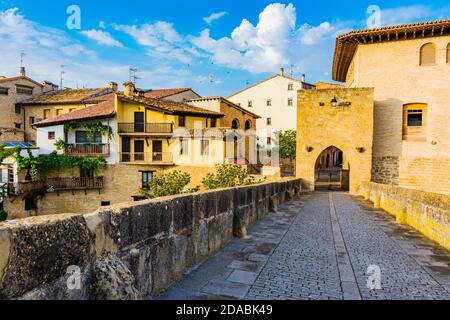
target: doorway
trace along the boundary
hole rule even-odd
[[[134,161],[144,161],[145,157],[144,156],[144,141],[142,140],[135,140],[134,143]]]
[[[160,140],[154,140],[152,143],[152,161],[162,161],[162,141]]]
[[[134,112],[134,132],[145,132],[145,127],[144,112]]]
[[[331,146],[323,151],[318,157],[315,164],[315,189],[318,190],[322,189],[335,190],[349,190],[349,168],[344,169],[344,155],[341,149]]]
[[[131,153],[130,155],[131,149],[131,141],[130,137],[123,137],[122,140],[122,149],[121,158],[121,162],[130,162],[131,158]]]

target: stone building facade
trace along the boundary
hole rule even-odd
[[[25,141],[24,130],[24,112],[22,108],[16,106],[16,103],[23,101],[42,94],[45,88],[43,84],[41,84],[26,76],[24,68],[21,68],[21,74],[16,77],[0,77],[0,142],[16,142]]]
[[[396,26],[379,29],[354,31],[337,38],[333,69],[333,79],[339,81],[345,81],[349,88],[374,87],[374,131],[372,181],[427,191],[450,194],[450,128],[448,124],[450,117],[449,101],[450,97],[450,20],[443,20],[410,25]]]

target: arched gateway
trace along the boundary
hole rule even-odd
[[[374,113],[373,92],[373,88],[347,88],[337,89],[302,90],[298,91],[297,142],[296,176],[302,179],[303,183],[307,189],[314,190],[318,187],[329,186],[342,188],[347,189],[353,194],[359,194],[361,182],[371,180],[372,149]]]

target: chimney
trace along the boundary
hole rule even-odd
[[[124,95],[128,97],[131,97],[135,95],[135,85],[131,82],[126,82],[122,85],[124,86]]]
[[[282,68],[284,67],[280,68],[280,75],[283,76],[284,76],[284,68]]]
[[[20,67],[20,76],[25,77],[26,75],[25,67]]]
[[[115,82],[112,81],[108,83],[109,87],[112,91],[117,91],[118,89],[118,84]]]
[[[304,82],[305,82],[305,74],[302,74],[301,77],[301,81]]]
[[[43,89],[43,93],[51,92],[54,91],[58,90],[58,85],[55,84],[49,81],[43,81],[43,83],[42,83],[44,87]]]

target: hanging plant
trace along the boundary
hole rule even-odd
[[[74,129],[78,128],[78,124],[79,123],[71,121],[73,122],[71,122],[65,123],[64,126],[64,131],[66,134],[70,132],[72,130],[76,130]]]
[[[103,136],[107,135],[110,140],[112,137],[112,131],[109,125],[105,125],[100,122],[96,122],[98,123],[85,124],[84,127],[87,131],[86,132],[86,136],[90,138],[92,138],[96,135],[103,137]]]
[[[60,138],[54,143],[55,148],[59,151],[63,151],[65,156],[66,155],[68,154],[69,147],[70,145]]]

